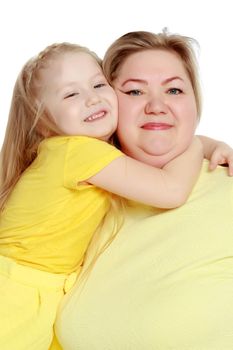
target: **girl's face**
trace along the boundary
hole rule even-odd
[[[171,52],[163,50],[147,50],[130,55],[125,61],[120,69],[117,79],[113,82],[118,98],[119,117],[117,134],[123,151],[130,156],[137,159],[154,166],[161,167],[187,149],[191,142],[194,134],[197,123],[197,111],[195,98],[191,83],[182,62],[178,56]]]
[[[81,52],[63,53],[59,58],[52,61],[48,69],[42,71],[43,84],[40,96],[44,103],[46,108],[59,127],[65,134],[72,135],[83,135],[98,138],[104,140],[108,140],[109,138],[116,129],[118,116],[117,98],[114,91],[107,82],[102,72],[101,68],[93,57],[87,53]]]

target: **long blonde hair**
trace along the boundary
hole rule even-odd
[[[38,93],[41,83],[41,71],[48,68],[57,57],[68,52],[84,52],[89,54],[95,58],[101,66],[101,61],[96,54],[85,47],[65,42],[63,43],[53,44],[47,47],[36,56],[30,59],[23,67],[16,81],[14,88],[13,93],[5,136],[0,156],[0,211],[3,209],[6,202],[15,185],[24,171],[32,162],[35,158],[37,153],[38,145],[44,138],[62,134],[61,131],[46,111],[42,103],[38,102]]]
[[[200,118],[202,106],[201,99],[201,91],[198,74],[198,66],[196,56],[194,49],[194,44],[198,45],[197,41],[189,37],[176,34],[169,34],[166,29],[161,33],[155,34],[155,33],[144,31],[138,31],[130,32],[116,39],[106,52],[103,61],[103,71],[110,84],[114,85],[114,81],[118,76],[120,69],[129,56],[137,52],[148,50],[164,50],[175,53],[180,58],[189,77],[194,93],[196,101],[198,118]]]

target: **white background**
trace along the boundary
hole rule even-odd
[[[0,145],[3,140],[13,86],[16,78],[23,64],[46,46],[54,42],[68,41],[81,44],[90,48],[102,57],[107,47],[118,37],[127,32],[135,30],[161,31],[163,27],[168,27],[169,31],[193,37],[200,43],[199,60],[204,101],[204,107],[200,124],[196,132],[224,140],[233,146],[232,128],[233,112],[232,108],[233,100],[233,10],[231,10],[231,0],[203,0],[199,2],[195,0],[142,0],[138,1],[126,0],[113,1],[93,0],[46,0],[6,0],[1,2],[0,11]]]

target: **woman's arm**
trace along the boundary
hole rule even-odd
[[[209,170],[213,170],[218,166],[216,165],[224,164],[228,164],[229,169],[228,170],[228,174],[233,177],[233,150],[230,146],[223,142],[204,136],[198,135],[203,145],[204,155],[204,157],[210,161]]]
[[[194,140],[189,148],[181,155],[172,160],[162,169],[156,168],[133,159],[127,156],[123,156],[116,159],[95,175],[88,179],[87,182],[123,197],[149,205],[162,208],[173,208],[182,205],[187,199],[198,177],[203,159],[203,151],[201,141],[195,136]]]

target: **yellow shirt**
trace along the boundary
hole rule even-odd
[[[113,160],[122,155],[120,151],[105,142],[93,138],[73,136],[64,137],[55,137],[44,140],[39,146],[37,158],[25,171],[16,185],[8,201],[5,209],[0,216],[0,254],[14,259],[19,263],[54,273],[69,273],[76,270],[81,263],[85,251],[94,232],[109,208],[108,193],[91,185],[79,185],[78,183],[85,180],[94,175]]]
[[[64,349],[97,350],[233,350],[233,179],[227,176],[225,168],[220,167],[212,173],[208,173],[208,163],[204,162],[202,173],[187,203],[179,208],[171,210],[157,210],[137,205],[128,208],[128,216],[122,229],[112,243],[98,259],[80,293],[78,286],[66,296],[58,317],[56,329],[58,337]]]

